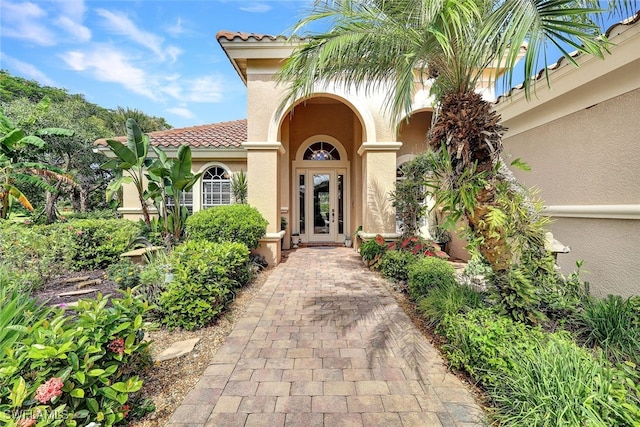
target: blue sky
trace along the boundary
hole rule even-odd
[[[255,1],[221,0],[178,1],[146,0],[95,1],[90,0],[1,0],[0,67],[14,75],[84,95],[88,101],[107,108],[127,107],[141,110],[148,114],[163,117],[174,127],[181,127],[246,118],[246,96],[245,87],[216,41],[215,34],[221,30],[252,32],[275,35],[290,32],[292,26],[302,17],[310,5],[310,0],[281,0]]]
[[[106,108],[127,107],[165,118],[174,128],[246,118],[246,94],[245,87],[214,37],[219,30],[252,32],[275,35],[290,33],[292,26],[309,11],[312,0],[70,0],[0,0],[0,67],[15,75],[84,95],[87,100]],[[560,55],[551,52],[547,58],[553,63]],[[516,74],[514,81],[521,81]]]

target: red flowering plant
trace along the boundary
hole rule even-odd
[[[59,308],[45,307],[19,311],[32,313],[20,323],[31,327],[15,331],[16,339],[3,338],[0,342],[0,407],[0,426],[20,427],[36,425],[59,426],[83,426],[95,422],[105,427],[124,424],[132,399],[142,386],[142,382],[135,374],[144,363],[148,363],[148,342],[142,340],[145,324],[142,316],[149,310],[148,304],[128,291],[122,291],[122,298],[106,298],[99,295],[94,299],[80,300],[73,316]],[[3,299],[0,293],[0,318],[11,306],[22,307],[19,302],[29,297],[16,292],[17,301]],[[0,331],[1,338],[5,331]]]
[[[418,236],[412,236],[404,239],[399,246],[399,250],[408,251],[415,255],[434,256],[439,258],[448,259],[449,255],[441,249],[440,245],[431,240],[428,240]]]

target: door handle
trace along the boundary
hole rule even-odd
[[[332,223],[336,222],[335,221],[335,209],[332,209]]]

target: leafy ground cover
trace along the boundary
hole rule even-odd
[[[157,372],[165,369],[151,365],[149,341],[143,339],[153,325],[165,324],[168,332],[210,327],[225,314],[234,298],[255,276],[260,266],[250,260],[249,250],[244,243],[187,240],[174,247],[172,252],[160,251],[151,255],[143,267],[121,260],[119,255],[140,239],[141,227],[129,221],[90,218],[43,226],[4,223],[0,225],[0,324],[3,336],[0,353],[0,422],[10,426],[55,425],[76,426],[97,423],[104,426],[128,424],[154,410],[153,393],[143,393],[143,380],[157,378]]]
[[[445,260],[419,252],[414,252],[400,245],[389,248],[370,242],[360,251],[366,265],[392,280],[396,291],[405,295],[404,310],[414,313],[412,318],[426,327],[452,369],[467,377],[485,393],[484,401],[491,422],[497,425],[532,426],[580,425],[599,426],[640,426],[640,371],[638,367],[640,350],[640,297],[624,298],[617,296],[596,298],[588,294],[588,284],[580,279],[580,262],[577,270],[566,277],[558,273],[548,274],[549,268],[532,283],[521,284],[522,278],[515,271],[510,283],[502,282],[499,288],[488,264],[477,252],[462,274],[456,276]]]

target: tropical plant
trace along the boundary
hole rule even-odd
[[[137,191],[145,224],[150,225],[150,218],[144,184],[144,169],[150,166],[152,162],[150,158],[147,157],[150,144],[148,135],[142,133],[140,128],[134,119],[130,118],[126,120],[127,140],[127,146],[118,140],[107,139],[106,142],[113,153],[116,157],[109,160],[105,163],[101,165],[101,168],[114,171],[117,175],[109,184],[107,188],[106,195],[108,201],[112,200],[115,194],[121,189],[124,184],[133,183]],[[123,172],[127,172],[126,176]]]
[[[389,247],[382,235],[378,235],[374,238],[363,242],[359,250],[363,260],[370,269],[376,270],[380,268],[383,256]]]
[[[433,328],[437,328],[446,316],[453,316],[459,313],[482,307],[481,306],[481,295],[470,287],[453,282],[450,282],[445,285],[439,286],[429,290],[427,294],[420,299],[417,304],[417,309],[424,317],[428,326]]]
[[[231,191],[232,191],[235,203],[243,204],[247,204],[248,190],[248,184],[246,175],[243,170],[241,170],[233,175],[231,181]]]
[[[149,167],[146,175],[149,180],[148,189],[145,193],[145,199],[152,199],[158,211],[163,224],[165,238],[171,235],[175,241],[179,240],[182,236],[186,220],[189,214],[186,206],[182,205],[182,194],[191,190],[202,174],[193,174],[191,169],[192,165],[192,158],[190,146],[182,145],[178,149],[176,159],[169,158],[163,150],[157,147],[152,147],[158,157]],[[170,199],[174,202],[170,205],[167,203]]]
[[[316,2],[311,14],[299,22],[295,29],[296,34],[320,21],[329,21],[330,29],[323,34],[312,34],[299,44],[285,64],[279,76],[279,81],[288,85],[288,95],[281,104],[281,108],[310,95],[319,88],[330,84],[348,91],[381,88],[387,94],[385,106],[394,125],[397,119],[411,113],[414,92],[429,85],[438,105],[427,140],[440,166],[440,180],[449,183],[444,186],[450,196],[441,201],[451,222],[464,217],[477,241],[479,250],[491,264],[498,284],[508,283],[511,264],[518,256],[501,227],[495,227],[491,216],[500,215],[500,208],[496,202],[500,183],[505,184],[508,197],[515,197],[524,193],[509,168],[501,159],[503,127],[491,104],[475,91],[486,76],[494,84],[502,72],[507,85],[512,85],[515,65],[524,54],[524,90],[528,97],[536,80],[529,78],[540,65],[547,65],[547,45],[556,45],[569,62],[576,64],[569,51],[574,49],[603,58],[608,43],[598,25],[606,12],[628,13],[634,5],[632,1],[609,1],[605,9],[599,0],[468,0],[464,1],[360,0],[327,0]],[[528,241],[535,246],[530,252],[531,257],[545,258],[544,235],[534,228]],[[537,211],[525,203],[523,209],[529,224],[538,221]],[[528,48],[522,53],[519,47],[526,43]]]
[[[397,180],[395,189],[390,195],[392,203],[399,215],[403,237],[415,236],[420,234],[420,220],[426,216],[427,210],[426,198],[429,194],[427,183],[427,174],[431,172],[431,164],[426,155],[420,155],[410,161],[403,164],[400,168],[403,179]]]
[[[134,373],[149,363],[148,341],[143,341],[145,323],[143,317],[149,307],[129,291],[120,298],[107,299],[100,295],[94,300],[80,300],[73,316],[61,309],[37,308],[26,293],[11,294],[0,305],[0,319],[14,318],[8,329],[19,334],[21,339],[5,343],[3,338],[0,347],[0,422],[11,427],[37,424],[28,421],[37,418],[38,425],[65,426],[89,425],[96,423],[106,426],[121,425],[128,412],[127,402],[132,394],[140,390],[142,383]],[[17,307],[26,309],[24,314],[16,314]],[[22,317],[24,322],[16,323]]]
[[[73,185],[77,185],[73,179],[58,168],[39,162],[22,161],[20,157],[21,151],[29,147],[43,148],[46,144],[39,136],[52,135],[64,137],[69,137],[73,136],[73,131],[59,128],[47,128],[36,131],[33,135],[27,135],[23,129],[16,127],[0,110],[0,219],[7,219],[14,200],[21,204],[27,210],[32,211],[33,207],[27,197],[19,188],[20,184],[28,183],[44,190],[56,191],[45,179],[53,179],[59,182],[63,182]],[[39,104],[42,109],[48,108],[49,101],[45,100]]]
[[[640,365],[640,326],[638,322],[640,318],[640,311],[633,304],[631,298],[624,299],[620,296],[610,295],[603,299],[592,298],[587,301],[582,311],[576,314],[573,323],[577,328],[576,334],[579,340],[589,347],[599,347],[612,361],[621,362],[627,360]]]
[[[101,108],[95,105],[88,103],[78,96],[73,97],[68,95],[63,99],[51,102],[48,108],[43,108],[26,98],[17,98],[3,104],[5,114],[24,129],[26,133],[33,133],[42,128],[64,128],[73,131],[73,136],[44,135],[40,137],[47,143],[43,148],[34,147],[24,154],[25,160],[42,162],[56,167],[73,176],[78,185],[74,186],[65,185],[62,181],[51,180],[50,184],[58,191],[37,192],[38,189],[25,186],[24,192],[36,209],[36,220],[43,216],[48,224],[59,218],[58,203],[69,200],[76,211],[83,212],[93,208],[105,207],[104,190],[112,177],[110,173],[95,166],[107,160],[102,152],[94,152],[94,140],[109,134],[100,118]]]

